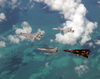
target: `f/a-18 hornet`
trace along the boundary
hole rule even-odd
[[[55,30],[60,30],[60,31],[65,33],[63,34],[69,33],[67,32],[72,32],[73,34],[74,30],[72,30],[72,27],[64,29],[59,27],[57,28],[52,28]]]
[[[34,40],[35,37],[36,39],[40,40],[40,37],[44,35],[41,35],[41,32],[39,32],[35,33],[27,34],[29,33],[21,33],[16,35],[25,36],[26,38],[27,39]]]
[[[58,47],[52,47],[48,49],[42,48],[36,48],[39,50],[46,51],[48,53],[46,54],[55,53],[56,54],[58,50],[57,51]]]
[[[88,54],[90,53],[90,49],[77,49],[75,50],[70,49],[64,50],[62,51],[69,52],[73,53],[78,56],[82,56],[86,58],[88,58]]]

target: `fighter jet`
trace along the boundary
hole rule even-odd
[[[56,54],[58,50],[56,49],[59,47],[52,47],[48,49],[42,48],[36,48],[39,50],[46,51],[48,53],[46,54],[55,53]]]
[[[75,50],[70,49],[64,50],[62,51],[69,52],[73,53],[78,56],[82,56],[86,58],[88,58],[88,54],[90,53],[90,49],[77,49]]]
[[[64,29],[59,27],[57,28],[52,28],[55,30],[60,30],[60,31],[65,33],[63,34],[69,33],[67,32],[72,32],[73,34],[74,30],[72,30],[72,27]]]
[[[35,37],[36,39],[40,40],[40,37],[44,35],[41,35],[41,32],[39,32],[35,33],[27,34],[29,33],[21,33],[16,35],[25,36],[26,38],[27,39],[34,40]]]

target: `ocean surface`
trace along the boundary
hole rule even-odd
[[[97,28],[94,29],[92,34],[90,34],[91,40],[87,41],[83,46],[79,42],[73,45],[69,44],[63,44],[55,40],[55,35],[61,32],[53,30],[52,29],[52,28],[63,27],[63,23],[67,22],[66,21],[63,14],[59,14],[60,11],[54,10],[50,10],[49,6],[43,2],[39,2],[32,0],[16,0],[5,0],[6,1],[1,0],[2,4],[0,4],[0,14],[3,13],[5,14],[6,18],[5,20],[0,21],[0,41],[6,42],[5,43],[5,44],[0,42],[0,79],[100,79],[100,61],[99,63],[100,57],[100,43],[98,44],[95,43],[95,40],[100,40],[100,5],[97,0],[83,0],[80,2],[84,5],[87,10],[87,12],[85,16],[89,21],[94,22],[92,23],[97,22]],[[45,31],[45,32],[43,36],[40,41],[36,39],[33,41],[28,40],[30,39],[25,39],[23,40],[17,36],[16,35],[16,30],[20,28],[22,29],[22,23],[27,21],[29,28],[30,26],[32,30],[31,33],[34,33],[38,31],[38,29]],[[90,53],[88,58],[80,57],[82,56],[77,56],[71,53],[66,52],[62,51],[65,49],[90,49]],[[50,55],[46,55],[44,51],[37,50],[37,48],[48,48],[51,47],[58,47],[58,51],[57,54],[51,53]],[[92,46],[88,46],[90,42],[92,42]],[[9,38],[9,35],[13,36]],[[50,43],[50,40],[54,40],[52,41]],[[1,5],[6,5],[4,6]],[[15,5],[16,7],[13,6]]]

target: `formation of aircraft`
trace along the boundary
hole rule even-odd
[[[35,33],[27,34],[29,33],[21,33],[16,35],[25,36],[26,38],[27,39],[34,40],[35,37],[36,39],[40,40],[40,37],[44,36],[40,34],[42,33],[40,32]]]
[[[72,30],[72,27],[64,29],[59,27],[57,28],[53,28],[53,30],[59,30],[65,34],[69,32],[72,32],[73,34],[74,30]]]
[[[36,48],[39,50],[46,51],[48,53],[46,54],[55,53],[56,54],[58,50],[57,51],[58,47],[52,47],[47,49],[43,48]]]
[[[62,51],[69,52],[70,52],[78,56],[82,56],[86,58],[88,58],[89,52],[90,54],[90,49],[77,49],[75,50],[69,49],[65,50]],[[26,38],[27,39],[34,40],[35,37],[36,39],[40,40],[40,37],[44,36],[40,34],[42,33],[40,32],[35,33],[27,34],[29,33],[21,33],[16,35],[25,36]],[[57,51],[58,47],[52,47],[47,49],[45,48],[37,48],[37,50],[41,50],[47,52],[46,54],[56,53],[54,54],[56,54],[58,50]],[[63,34],[69,33],[67,32],[72,32],[73,34],[74,30],[72,30],[72,28],[73,27],[64,29],[59,27],[57,28],[52,28],[55,30],[60,30],[60,31],[65,33]]]

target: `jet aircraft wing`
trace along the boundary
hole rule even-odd
[[[33,36],[29,35],[29,39],[33,40],[35,38]]]
[[[49,49],[54,49],[54,47],[50,47]]]

